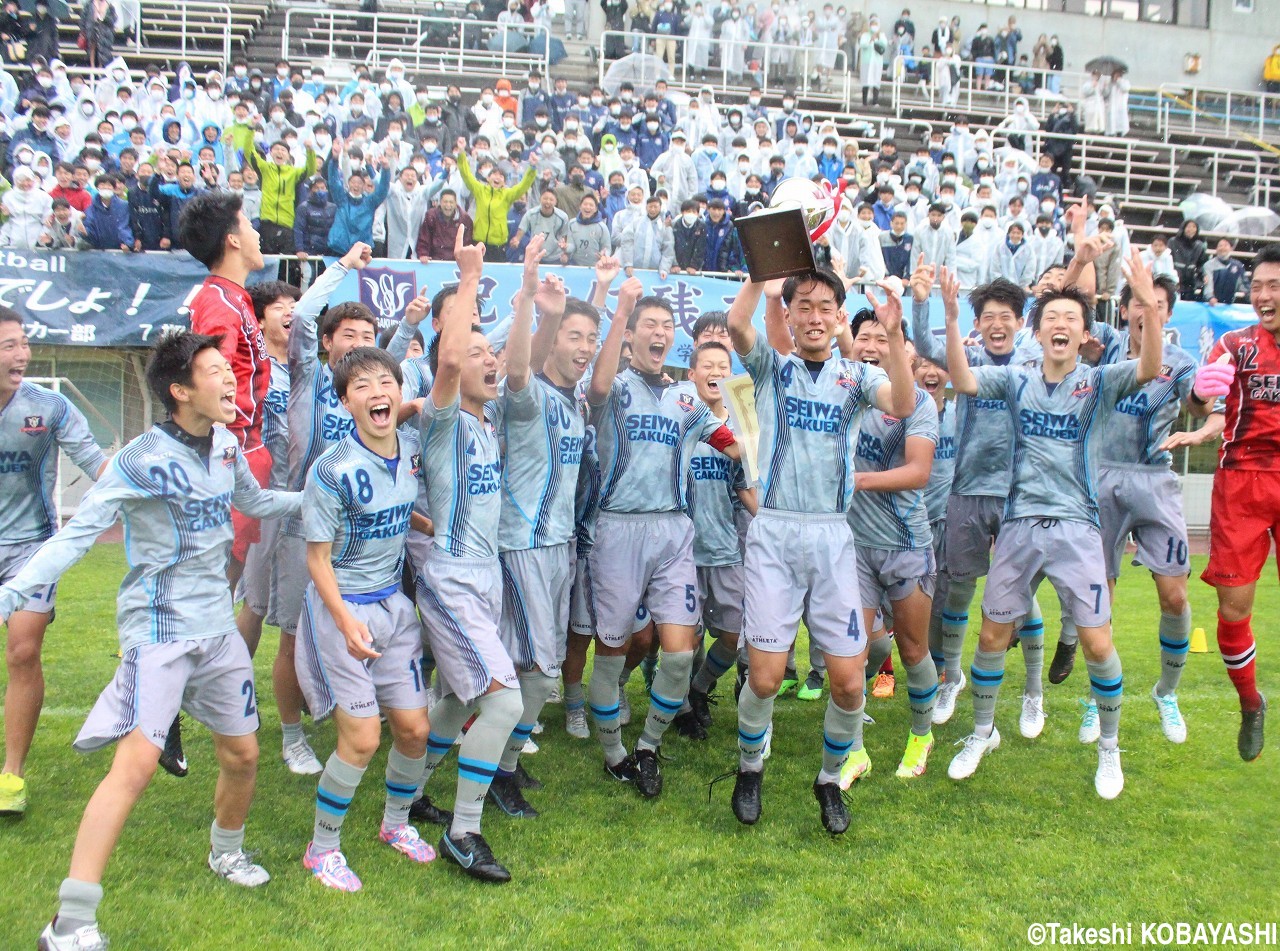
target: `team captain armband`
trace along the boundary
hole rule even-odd
[[[706,441],[712,448],[722,452],[728,447],[736,443],[736,439],[730,428],[726,425],[722,425],[715,431],[714,431]]]

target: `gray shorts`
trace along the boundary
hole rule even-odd
[[[383,600],[365,604],[349,603],[345,605],[354,618],[366,625],[373,640],[371,647],[382,656],[364,662],[351,656],[344,637],[312,585],[307,586],[297,636],[295,671],[312,717],[320,722],[337,707],[352,717],[377,717],[380,709],[411,710],[427,707],[427,679],[424,675],[421,630],[412,601],[398,591]]]
[[[590,558],[586,555],[574,555],[574,578],[571,596],[569,628],[577,635],[588,637],[595,637],[597,628],[592,592]],[[651,620],[647,609],[642,603],[633,618],[631,631],[633,635],[643,629]]]
[[[282,632],[293,635],[297,632],[303,608],[304,595],[311,582],[307,561],[306,542],[302,537],[287,534],[282,531],[277,539],[276,550],[272,614]]]
[[[863,625],[861,597],[856,585],[849,583],[850,572],[857,577],[857,558],[853,535],[845,515],[815,515],[760,509],[748,530],[745,569],[744,635],[751,646],[766,652],[787,652],[794,644],[800,620],[805,620],[811,641],[823,654],[854,657],[866,651],[868,640]]]
[[[406,557],[411,570],[415,576],[421,571],[434,545],[434,537],[411,529],[406,536]]]
[[[1000,535],[1006,499],[993,497],[952,495],[948,501],[946,524],[946,569],[950,578],[962,581],[974,580],[988,574],[993,541]]]
[[[639,610],[646,606],[655,623],[694,626],[697,622],[697,579],[693,556],[693,523],[682,513],[615,514],[602,512],[596,526],[594,546],[589,554],[592,582],[590,586],[599,640],[611,647],[620,647],[629,641]]]
[[[212,638],[170,641],[137,646],[126,651],[111,683],[101,693],[72,746],[82,753],[102,748],[138,729],[159,749],[164,746],[170,726],[181,709],[216,734],[235,737],[255,733],[259,724],[252,662],[243,639],[237,632]]]
[[[697,567],[699,614],[705,629],[712,631],[740,635],[743,629],[745,594],[745,568],[743,564],[721,566]]]
[[[882,599],[892,603],[909,597],[917,587],[932,599],[935,587],[936,564],[932,548],[913,550],[889,550],[857,545],[858,582],[863,606],[881,605]]]
[[[1112,615],[1100,533],[1093,525],[1084,522],[1052,519],[1021,518],[1006,522],[996,544],[994,558],[984,591],[982,607],[984,616],[1001,623],[1017,623],[1029,613],[1035,591],[1045,577],[1051,582],[1060,599],[1064,616],[1080,627],[1097,627],[1107,623]]]
[[[1188,539],[1179,483],[1173,472],[1166,468],[1110,468],[1100,467],[1098,483],[1098,502],[1108,579],[1118,579],[1127,540],[1131,535],[1138,549],[1133,564],[1146,567],[1155,575],[1175,577],[1189,575]]]
[[[34,541],[9,545],[0,545],[0,585],[13,579],[30,558],[44,543]],[[21,609],[36,613],[53,614],[55,606],[57,583],[40,588]]]
[[[547,676],[558,677],[565,655],[571,591],[574,574],[574,542],[567,542],[557,546],[506,552],[499,555],[502,572],[503,602],[499,631],[502,642],[517,669],[527,671],[539,667]]]
[[[244,565],[239,594],[247,608],[257,615],[266,618],[272,606],[272,593],[275,585],[276,549],[281,527],[281,518],[260,520],[260,540],[250,546]]]
[[[945,518],[930,523],[933,542],[933,551],[935,566],[935,577],[933,597],[935,604],[940,604],[945,599],[947,591],[946,552],[946,522]]]
[[[416,601],[436,664],[442,691],[453,694],[466,705],[487,692],[491,682],[496,681],[504,686],[517,689],[519,685],[514,665],[501,640],[498,628],[502,609],[502,572],[497,558],[485,559],[456,558],[434,546],[417,578]]]

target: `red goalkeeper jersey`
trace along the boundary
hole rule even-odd
[[[236,378],[236,421],[227,427],[237,438],[243,451],[247,452],[262,446],[261,432],[263,409],[270,378],[270,364],[264,337],[247,291],[239,285],[211,274],[191,303],[191,327],[194,332],[209,335],[222,335],[221,351],[231,364]]]
[[[1272,334],[1258,325],[1224,333],[1209,355],[1208,362],[1216,361],[1223,353],[1231,354],[1236,375],[1226,399],[1225,426],[1220,454],[1220,467],[1226,469],[1280,471],[1280,348]]]

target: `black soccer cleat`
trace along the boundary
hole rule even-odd
[[[633,754],[636,769],[635,786],[642,796],[648,799],[658,798],[662,790],[663,782],[657,752],[653,750],[643,749],[637,749]]]
[[[515,775],[496,775],[489,786],[488,797],[507,815],[514,818],[534,819],[538,817],[538,812],[526,801],[516,780]]]
[[[708,738],[707,730],[698,720],[696,714],[691,710],[677,714],[671,723],[680,735],[692,740],[704,740]]]
[[[1247,762],[1257,759],[1261,754],[1264,744],[1264,724],[1267,705],[1265,697],[1261,697],[1261,704],[1256,710],[1248,711],[1242,711],[1241,725],[1238,737],[1238,750],[1242,759]]]
[[[527,771],[522,763],[518,763],[516,768],[513,773],[515,779],[519,789],[524,790],[538,791],[544,789],[544,784],[539,780],[531,776]]]
[[[743,824],[753,825],[760,819],[762,810],[762,784],[763,770],[747,771],[738,769],[731,802],[735,817]]]
[[[709,730],[713,722],[710,710],[710,706],[713,701],[708,694],[691,687],[688,696],[688,701],[697,721],[705,730]]]
[[[606,762],[603,767],[606,775],[619,782],[626,783],[634,782],[637,777],[637,767],[634,755],[629,755],[616,764],[611,765]]]
[[[453,813],[449,810],[437,806],[425,795],[411,803],[408,817],[415,822],[424,822],[449,828],[453,820]]]
[[[479,880],[492,883],[505,883],[511,880],[511,873],[496,860],[489,846],[481,834],[477,833],[468,833],[456,838],[446,832],[441,838],[438,851],[447,860],[457,865],[468,875]]]
[[[1074,666],[1078,643],[1066,643],[1059,641],[1056,647],[1054,656],[1049,669],[1048,677],[1051,684],[1062,684],[1070,675]]]
[[[838,783],[822,783],[815,780],[812,789],[820,807],[822,824],[829,833],[836,835],[846,832],[850,823],[850,818]]]
[[[174,718],[169,731],[159,761],[159,765],[173,776],[180,778],[187,776],[189,771],[187,760],[183,749],[181,733],[181,713]]]

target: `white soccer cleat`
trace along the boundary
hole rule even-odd
[[[1121,750],[1117,747],[1108,747],[1098,743],[1098,766],[1095,776],[1095,789],[1099,796],[1105,800],[1112,800],[1118,797],[1124,786],[1124,780],[1121,764]]]
[[[773,728],[771,721],[766,731],[761,753],[761,759],[768,760],[771,755],[771,743]]]
[[[984,738],[975,732],[959,742],[963,743],[963,749],[953,758],[948,768],[948,776],[955,780],[967,779],[975,773],[983,757],[986,753],[999,747],[1001,740],[999,732],[993,725],[991,735]]]
[[[241,850],[216,856],[211,852],[208,859],[209,867],[222,878],[232,883],[248,888],[258,887],[270,881],[270,876],[266,870],[252,861],[249,855]]]
[[[68,934],[58,935],[54,930],[54,922],[51,921],[44,929],[38,938],[38,951],[105,951],[108,946],[107,939],[101,933],[96,923],[83,926]]]
[[[1043,697],[1036,697],[1024,694],[1022,700],[1022,709],[1019,721],[1019,729],[1022,736],[1029,739],[1037,738],[1043,731],[1045,723],[1045,715],[1043,703]]]
[[[527,754],[536,754],[540,748],[538,744],[531,737],[526,739],[524,746],[521,751],[522,755]]]
[[[546,702],[550,704],[558,704],[562,702],[563,696],[561,684],[557,682],[548,698]]]
[[[1175,693],[1171,693],[1164,696],[1159,695],[1153,686],[1152,696],[1157,708],[1163,733],[1170,742],[1177,744],[1185,743],[1187,736],[1187,729],[1185,721],[1180,711]]]
[[[584,708],[566,709],[566,733],[571,737],[578,739],[590,739],[590,733]]]
[[[1078,735],[1079,742],[1087,745],[1098,741],[1100,734],[1100,727],[1096,701],[1092,698],[1087,702],[1081,701],[1084,711]]]
[[[630,724],[632,717],[632,712],[629,700],[624,690],[620,690],[619,697],[619,725],[624,727]]]
[[[283,748],[282,755],[283,760],[288,769],[295,775],[317,775],[323,772],[323,766],[310,746],[305,736],[291,745]]]
[[[959,693],[963,690],[967,682],[964,674],[962,671],[958,682],[947,681],[940,684],[932,722],[935,726],[947,723],[953,715]]]
[[[545,729],[544,723],[540,720],[536,721],[531,731],[532,735],[541,735]]]

